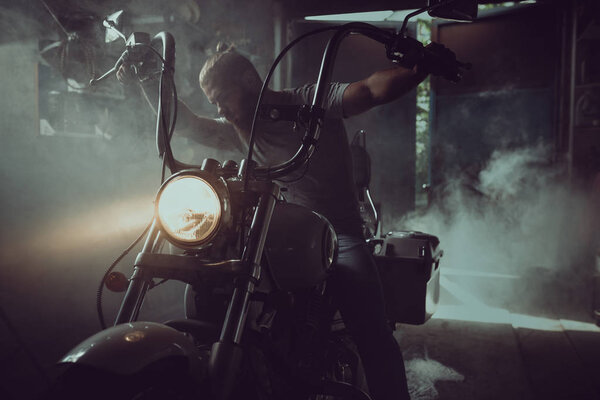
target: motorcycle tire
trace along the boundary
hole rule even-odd
[[[315,396],[310,400],[371,400],[369,393],[364,370],[361,359],[353,339],[348,334],[340,334],[337,338],[333,347],[337,348],[334,358],[330,362],[334,367],[332,371],[325,377],[323,388],[327,395],[319,395]],[[329,384],[325,383],[329,380]]]
[[[122,375],[97,369],[93,367],[75,364],[61,367],[64,368],[54,381],[50,388],[41,399],[46,400],[79,400],[83,399],[92,400],[160,400],[167,399],[178,400],[199,399],[198,391],[181,360],[162,360],[133,375]]]

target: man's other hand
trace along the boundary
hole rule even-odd
[[[128,86],[134,83],[138,80],[134,66],[130,64],[124,64],[119,67],[116,73],[117,80],[124,86]]]

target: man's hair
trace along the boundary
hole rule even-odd
[[[255,77],[260,83],[260,77],[253,64],[247,58],[236,51],[233,45],[221,42],[217,46],[216,53],[209,57],[201,69],[199,76],[199,82],[202,87],[210,83],[211,85],[236,84],[241,84],[241,77],[248,71],[256,76]]]

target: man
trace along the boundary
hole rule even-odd
[[[317,149],[307,166],[285,181],[287,200],[308,207],[325,216],[333,225],[339,238],[339,253],[332,282],[335,299],[347,327],[355,340],[363,362],[371,395],[376,400],[392,400],[409,399],[402,355],[386,319],[382,289],[375,263],[362,235],[362,225],[353,178],[349,144],[342,119],[364,112],[374,107],[394,100],[412,89],[425,78],[427,74],[399,67],[376,72],[363,80],[347,84],[331,84],[325,97],[325,118]],[[203,144],[223,149],[234,147],[247,152],[254,110],[262,84],[260,76],[249,60],[230,47],[221,46],[213,56],[207,60],[200,73],[199,83],[209,101],[216,105],[222,118],[214,119],[198,116],[182,103],[178,105],[177,133],[195,139]],[[304,133],[302,129],[296,130],[287,122],[259,124],[255,141],[254,158],[260,165],[272,165],[289,159],[299,147]],[[263,104],[286,105],[311,104],[316,85],[308,85],[297,88],[279,91],[267,90],[264,96]],[[123,69],[118,72],[121,80],[125,74]]]

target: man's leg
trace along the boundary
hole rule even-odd
[[[364,365],[370,392],[374,400],[402,400],[409,399],[405,370],[402,355],[399,347],[386,320],[384,299],[380,280],[374,260],[363,239],[345,235],[339,235],[339,252],[338,259],[331,284],[333,288],[336,303],[339,308],[345,323],[356,343]]]

